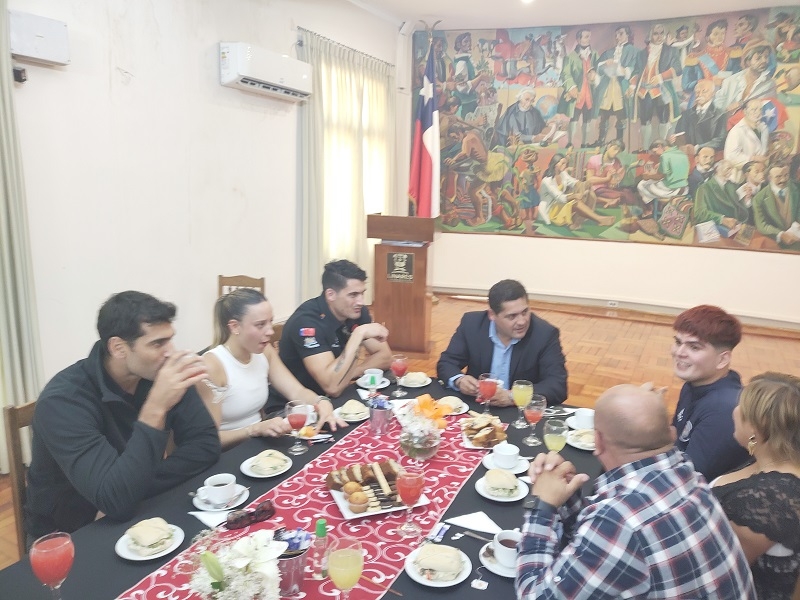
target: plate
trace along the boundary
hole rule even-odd
[[[474,445],[462,430],[462,444],[461,442],[462,447],[469,449],[482,450],[491,450],[493,447],[488,447],[478,446]]]
[[[554,406],[556,407],[549,407],[545,408],[544,413],[544,417],[564,417],[573,414],[577,409],[562,407]]]
[[[328,433],[319,433],[311,437],[297,436],[293,437],[299,437],[299,439],[307,441],[315,441],[326,440],[332,437],[332,434]]]
[[[363,416],[353,416],[352,414],[348,417],[343,416],[341,412],[342,408],[340,407],[333,410],[334,414],[338,417],[349,423],[354,423],[361,422],[365,420],[370,417],[369,409],[365,407],[365,412],[364,410]]]
[[[417,548],[406,557],[405,564],[405,571],[412,580],[425,586],[441,588],[454,586],[462,582],[467,579],[472,571],[472,564],[469,558],[463,552],[459,550],[462,560],[462,569],[456,578],[450,581],[431,581],[426,579],[420,575],[414,565],[414,561],[421,549]]]
[[[116,543],[114,549],[118,556],[125,559],[133,561],[146,561],[162,557],[170,553],[180,546],[184,539],[184,533],[182,529],[174,525],[169,525],[173,532],[173,541],[171,545],[160,552],[147,556],[142,556],[132,551],[128,546],[129,538],[127,533],[122,536]]]
[[[292,464],[291,458],[287,457],[286,466],[282,469],[273,473],[266,475],[259,474],[252,470],[252,464],[256,457],[254,456],[245,460],[240,466],[240,471],[247,476],[255,478],[271,478],[283,474],[291,468]],[[313,439],[311,438],[301,438],[304,439]]]
[[[581,429],[578,424],[575,416],[572,416],[566,419],[565,418],[565,422],[570,429],[577,430]]]
[[[499,563],[494,556],[493,551],[489,550],[492,544],[491,542],[484,545],[479,552],[479,559],[482,565],[485,567],[491,572],[500,576],[514,579],[516,575],[516,569],[513,567],[507,567]]]
[[[590,451],[595,451],[595,443],[588,444],[580,441],[579,436],[584,432],[595,431],[590,429],[579,429],[572,431],[568,432],[566,443],[571,446],[581,450]]]
[[[478,493],[485,498],[499,502],[515,502],[524,498],[528,493],[529,489],[528,485],[521,481],[517,480],[517,492],[514,496],[504,497],[493,496],[488,493],[485,481],[485,478],[482,478],[476,482],[475,487]]]
[[[418,384],[407,384],[405,381],[406,377],[404,376],[401,381],[402,387],[411,388],[419,388],[424,387],[430,384],[432,380],[431,378],[426,376],[425,380]]]
[[[225,511],[241,505],[249,496],[249,489],[237,483],[235,499],[236,500],[222,508],[216,508],[212,505],[196,496],[193,497],[192,501],[195,507],[202,511],[214,512],[219,511]]]
[[[498,468],[510,471],[514,474],[521,474],[527,472],[530,466],[530,462],[522,457],[519,457],[516,466],[510,469],[507,469],[503,467],[499,467],[495,462],[493,453],[489,453],[483,458],[482,463],[487,469],[491,469]]]
[[[406,510],[408,508],[404,505],[376,511],[360,513],[353,513],[350,509],[347,500],[345,500],[343,492],[334,490],[329,490],[337,506],[340,510],[345,520],[349,520],[366,517]],[[418,502],[413,507],[424,506],[430,504],[430,501],[425,494],[422,494]]]
[[[416,398],[408,400],[409,399],[391,400],[395,414],[404,414],[411,409],[416,401]],[[461,407],[457,410],[446,415],[444,415],[445,417],[462,415],[469,411],[469,407],[466,403],[462,401]]]
[[[383,377],[374,389],[382,389],[387,387],[390,385],[390,381],[387,378]],[[357,385],[365,389],[370,389],[368,385],[367,386],[368,382],[363,376],[356,381]]]
[[[461,407],[459,409],[452,412],[447,415],[445,415],[445,417],[452,416],[456,416],[461,415],[466,413],[470,410],[468,404],[462,401]]]

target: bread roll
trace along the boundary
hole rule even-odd
[[[518,487],[517,478],[511,473],[503,469],[489,469],[484,476],[484,482],[486,486],[486,490],[489,495],[500,497],[512,497],[517,493]]]
[[[455,579],[461,571],[463,566],[463,562],[460,551],[453,547],[435,544],[425,544],[419,551],[413,563],[421,576],[431,581],[451,581]]]
[[[365,418],[369,415],[369,411],[367,407],[357,400],[351,399],[346,402],[339,410],[340,416],[345,419],[354,419]]]
[[[141,556],[149,556],[160,552],[167,548],[172,544],[173,538],[173,531],[169,524],[162,518],[157,517],[141,521],[130,528],[126,532],[129,538],[128,545],[131,550]]]
[[[286,467],[288,459],[285,455],[278,451],[273,449],[268,449],[257,455],[251,464],[251,468],[256,474],[263,475],[270,475],[279,471]]]

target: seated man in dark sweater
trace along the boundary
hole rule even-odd
[[[88,357],[56,374],[39,396],[33,421],[32,460],[28,476],[25,527],[29,545],[40,536],[57,530],[71,532],[93,521],[100,513],[121,521],[132,518],[140,501],[171,488],[213,465],[220,456],[220,443],[215,425],[193,385],[208,377],[203,362],[194,352],[178,351],[173,346],[175,306],[139,292],[129,291],[114,295],[100,308],[97,324],[99,338]],[[175,448],[164,458],[170,433],[174,435]]]
[[[730,368],[732,351],[741,339],[741,323],[734,317],[716,306],[702,305],[683,312],[676,319],[673,326],[675,331],[672,353],[674,373],[686,382],[681,391],[673,422],[677,435],[676,447],[688,454],[696,469],[710,481],[747,461],[747,453],[734,438],[733,410],[737,405],[742,386],[739,374]]]

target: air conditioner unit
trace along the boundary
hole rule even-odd
[[[274,96],[293,102],[302,102],[310,96],[312,89],[311,65],[285,55],[282,55],[244,43],[236,42],[220,42],[220,83],[225,86],[254,93]]]

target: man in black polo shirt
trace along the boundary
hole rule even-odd
[[[346,259],[327,263],[322,276],[322,294],[301,304],[285,324],[279,350],[280,358],[302,385],[319,393],[334,397],[338,397],[354,378],[361,376],[367,368],[387,369],[391,361],[391,351],[387,343],[388,331],[382,324],[373,323],[370,313],[364,306],[364,298],[366,273],[359,267]],[[269,394],[272,405],[282,401],[273,394]],[[360,350],[363,345],[365,352],[362,357]]]
[[[175,306],[139,292],[129,291],[114,295],[100,308],[97,324],[99,338],[88,357],[61,371],[46,386],[39,397],[32,425],[32,460],[28,476],[25,524],[29,545],[38,537],[57,530],[71,532],[93,521],[101,513],[122,521],[132,518],[139,501],[172,488],[215,463],[221,452],[216,426],[193,386],[208,377],[203,363],[195,353],[173,349]],[[170,431],[177,447],[165,458]]]

